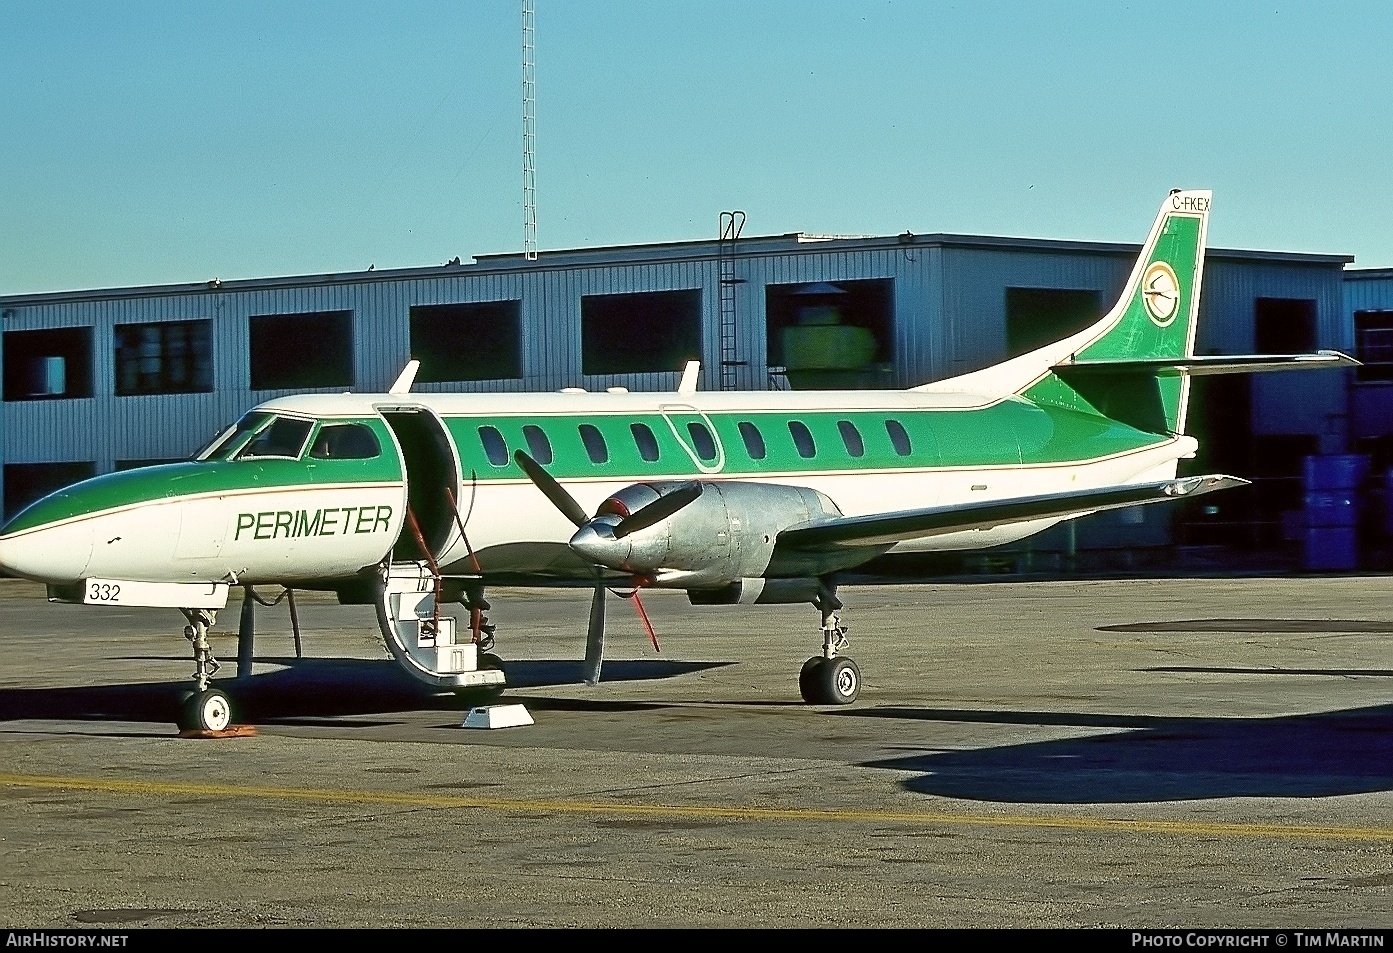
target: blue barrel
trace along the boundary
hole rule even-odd
[[[1358,568],[1359,560],[1357,527],[1309,527],[1305,530],[1304,549],[1304,567],[1314,571],[1351,570]]]
[[[1352,491],[1344,490],[1328,491],[1308,491],[1304,496],[1305,512],[1305,526],[1313,528],[1350,527],[1359,525],[1359,501]]]
[[[1304,487],[1307,492],[1344,490],[1355,491],[1362,487],[1369,470],[1369,456],[1364,454],[1307,455],[1304,459]]]

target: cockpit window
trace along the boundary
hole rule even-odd
[[[314,459],[327,460],[358,460],[375,458],[381,454],[381,445],[376,435],[368,426],[352,423],[324,424],[310,449],[309,456]]]
[[[235,424],[225,429],[192,456],[192,460],[220,459],[237,449],[245,442],[248,436],[270,420],[273,415],[263,412],[248,412]]]
[[[238,455],[237,459],[246,459],[272,457],[298,459],[313,426],[313,421],[278,416],[271,425],[262,430]]]

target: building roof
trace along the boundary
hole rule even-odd
[[[9,307],[137,297],[156,297],[215,292],[236,292],[305,287],[604,266],[652,264],[718,258],[721,244],[714,239],[542,251],[536,260],[527,260],[522,252],[476,255],[471,263],[456,259],[443,265],[248,279],[235,279],[12,295],[0,295],[0,306]],[[1072,254],[1100,254],[1131,257],[1139,254],[1141,244],[936,233],[918,235],[907,231],[896,236],[820,236],[800,232],[737,239],[738,257],[871,250],[888,247],[937,247]],[[1354,262],[1353,255],[1209,248],[1208,259],[1340,267]],[[1393,269],[1372,269],[1378,271],[1393,273]]]

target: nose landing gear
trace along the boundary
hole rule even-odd
[[[189,622],[183,633],[192,645],[196,668],[193,674],[196,690],[185,699],[180,708],[176,722],[181,731],[223,732],[229,727],[232,717],[231,701],[223,691],[209,687],[209,682],[221,666],[214,656],[207,638],[208,629],[216,622],[216,611],[202,609],[182,610]]]

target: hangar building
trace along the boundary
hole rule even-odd
[[[150,462],[184,458],[256,402],[292,391],[385,390],[412,356],[422,361],[416,390],[514,391],[584,389],[674,390],[685,360],[701,359],[703,389],[905,387],[982,368],[1090,323],[1114,302],[1140,245],[947,234],[828,238],[800,233],[742,238],[726,212],[722,239],[475,257],[432,267],[3,296],[3,506],[7,517],[43,493],[87,476]],[[1102,515],[1033,543],[1031,552],[1100,550],[1124,545],[1270,547],[1292,542],[1291,512],[1301,507],[1303,456],[1352,452],[1371,427],[1350,401],[1359,388],[1393,399],[1393,369],[1304,373],[1198,379],[1191,428],[1205,446],[1192,471],[1222,471],[1255,479],[1256,487],[1214,505],[1160,514],[1162,506]],[[1349,255],[1208,249],[1197,350],[1201,353],[1286,353],[1327,348],[1368,351],[1393,360],[1393,271],[1346,273]],[[1378,286],[1382,305],[1358,304],[1365,319],[1350,318],[1358,289]]]

